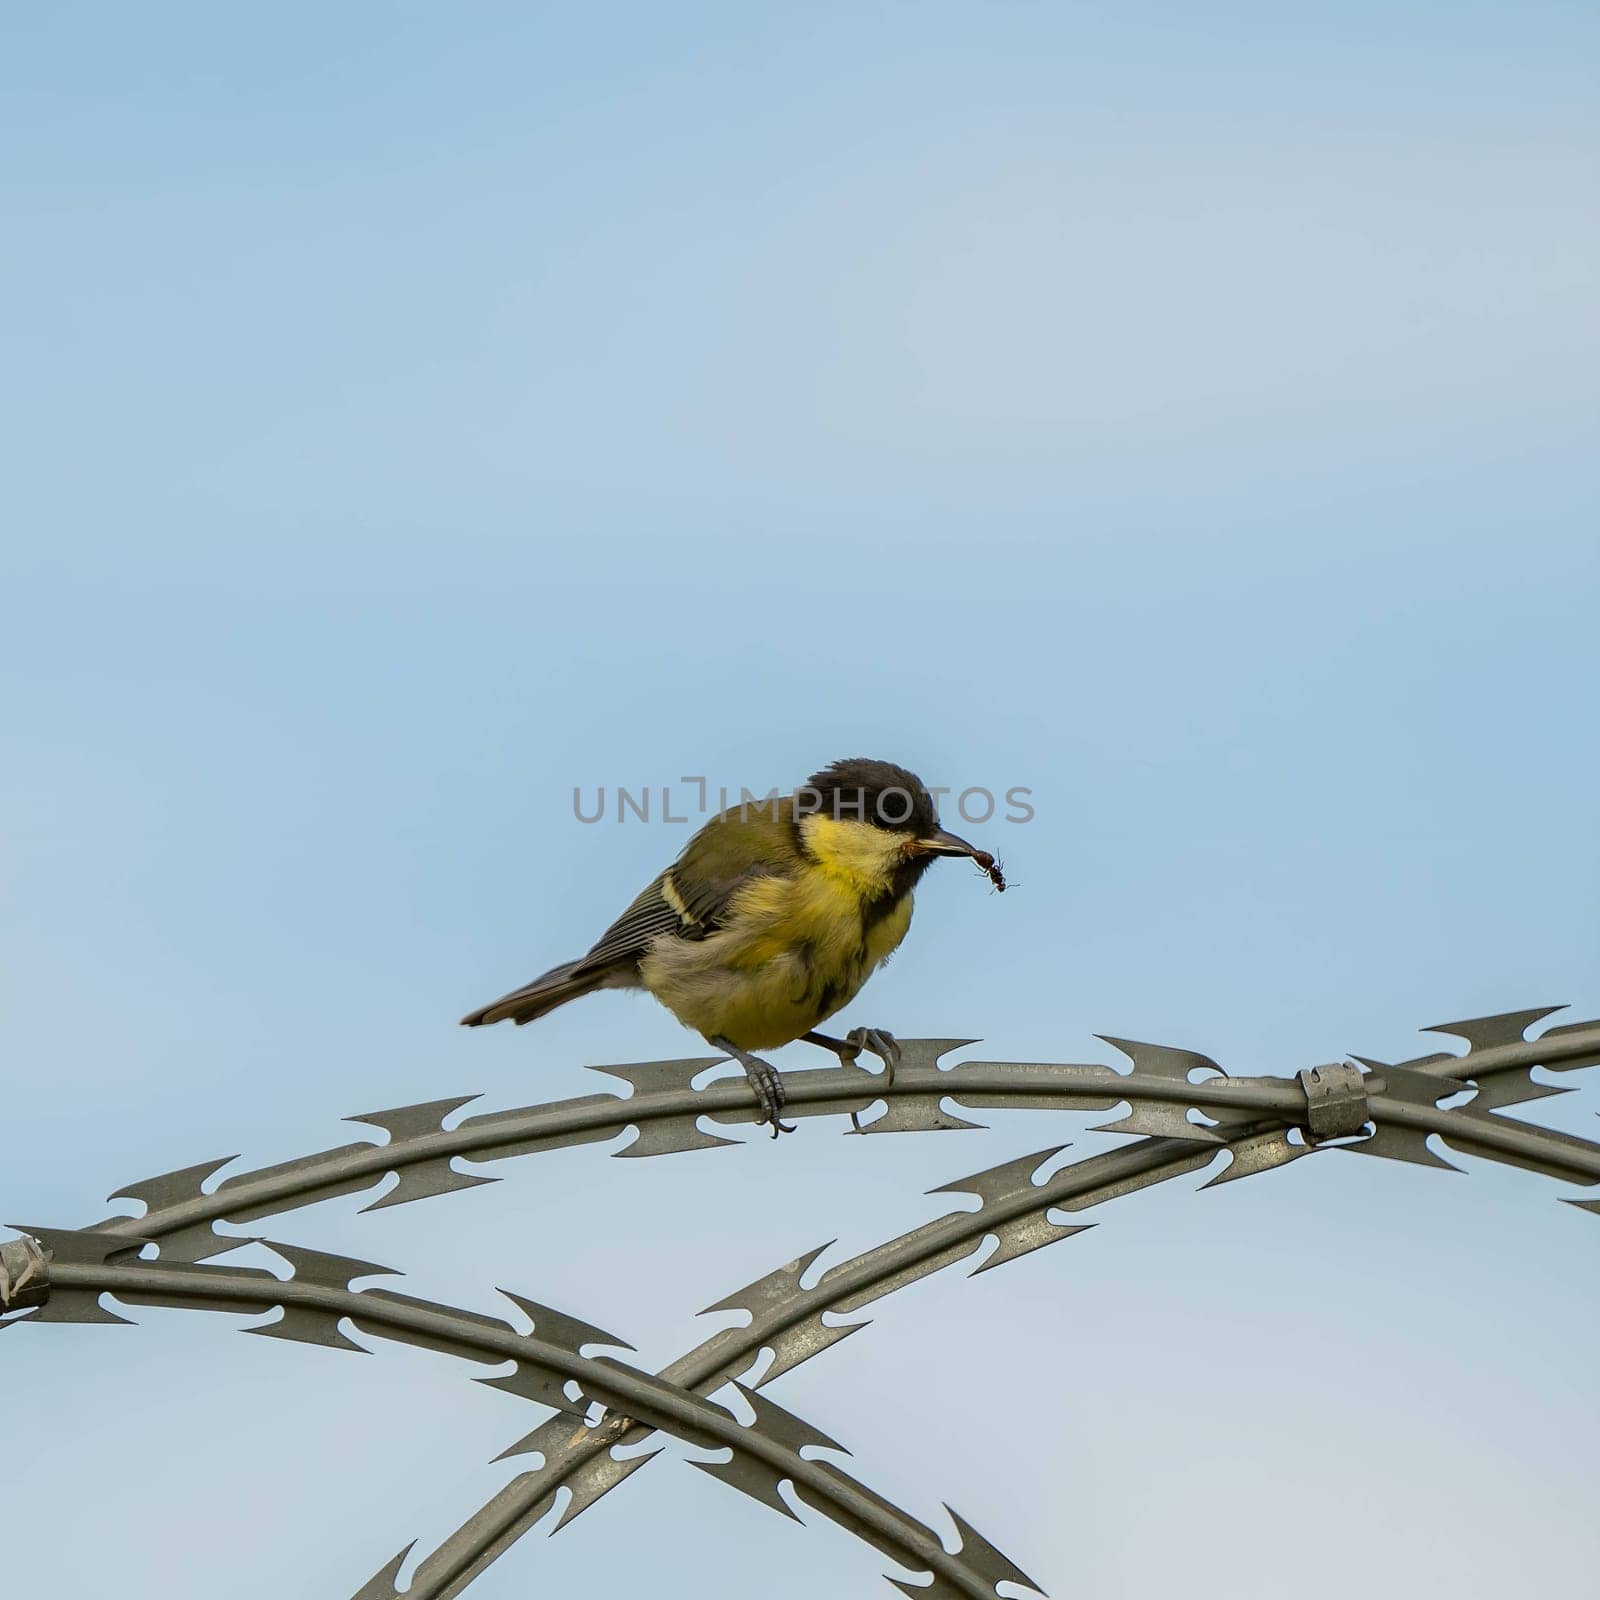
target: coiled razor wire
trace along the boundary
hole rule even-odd
[[[541,1452],[542,1466],[513,1480],[416,1568],[407,1597],[449,1600],[569,1493],[558,1529],[654,1457],[612,1453],[661,1430],[732,1457],[693,1464],[790,1516],[779,1485],[911,1570],[929,1574],[932,1587],[895,1583],[909,1594],[995,1596],[998,1583],[1038,1587],[951,1509],[961,1548],[951,1555],[933,1531],[834,1466],[801,1453],[843,1448],[756,1390],[867,1324],[828,1325],[824,1313],[849,1313],[976,1253],[992,1235],[997,1243],[975,1274],[1085,1229],[1051,1219],[1207,1167],[1225,1150],[1229,1164],[1205,1186],[1278,1168],[1336,1139],[1334,1148],[1456,1171],[1428,1145],[1434,1135],[1453,1150],[1590,1186],[1600,1183],[1600,1144],[1496,1115],[1501,1108],[1565,1091],[1532,1075],[1600,1064],[1600,1021],[1552,1027],[1530,1042],[1526,1030],[1560,1008],[1542,1008],[1440,1025],[1431,1030],[1466,1040],[1465,1055],[1437,1053],[1393,1066],[1361,1057],[1301,1071],[1295,1078],[1233,1077],[1198,1053],[1108,1037],[1133,1066],[975,1061],[943,1067],[940,1059],[971,1040],[909,1040],[892,1083],[849,1067],[784,1074],[789,1115],[859,1117],[880,1101],[886,1109],[861,1132],[937,1131],[979,1126],[946,1109],[1130,1110],[1097,1130],[1142,1135],[1135,1142],[1034,1179],[1065,1145],[1019,1158],[933,1190],[976,1195],[979,1208],[952,1212],[826,1270],[809,1289],[800,1285],[823,1245],[707,1308],[749,1313],[748,1326],[722,1330],[653,1376],[587,1347],[632,1348],[603,1330],[504,1290],[532,1325],[525,1333],[502,1320],[351,1283],[390,1269],[271,1241],[291,1276],[200,1264],[251,1241],[215,1232],[214,1222],[244,1223],[397,1180],[368,1210],[496,1181],[454,1168],[456,1156],[481,1162],[609,1139],[631,1125],[638,1137],[617,1155],[631,1157],[731,1144],[700,1124],[754,1122],[759,1113],[742,1079],[693,1085],[719,1056],[596,1069],[629,1082],[631,1096],[600,1095],[472,1117],[446,1129],[445,1120],[476,1097],[438,1101],[350,1119],[384,1129],[387,1143],[356,1142],[204,1186],[233,1156],[139,1182],[112,1195],[143,1202],[143,1217],[114,1217],[88,1230],[35,1229],[0,1251],[0,1311],[25,1310],[24,1321],[125,1321],[99,1304],[107,1291],[126,1303],[251,1312],[281,1307],[279,1321],[245,1331],[358,1350],[339,1325],[478,1362],[515,1362],[510,1375],[481,1380],[559,1412],[502,1453]],[[359,1590],[356,1600],[392,1600],[409,1546]],[[748,1425],[708,1397],[731,1383],[753,1414]],[[592,1403],[606,1408],[603,1421],[573,1429]],[[748,1388],[742,1381],[765,1350],[772,1359]],[[1600,1199],[1570,1199],[1583,1209],[1600,1212]],[[1439,1105],[1470,1088],[1466,1104]],[[159,1259],[137,1258],[152,1243]]]

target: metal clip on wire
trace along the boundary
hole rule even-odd
[[[1364,1077],[1359,1068],[1349,1063],[1339,1062],[1303,1069],[1297,1074],[1307,1100],[1305,1133],[1309,1145],[1361,1132],[1369,1119]]]
[[[49,1255],[34,1238],[25,1236],[0,1245],[0,1313],[42,1305],[49,1299]]]

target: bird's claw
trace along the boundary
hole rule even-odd
[[[740,1048],[721,1035],[707,1035],[708,1042],[739,1062],[746,1075],[761,1111],[758,1124],[771,1124],[773,1139],[783,1133],[796,1131],[796,1126],[782,1122],[780,1114],[786,1099],[786,1093],[781,1077],[769,1063]]]
[[[886,1030],[869,1027],[856,1027],[845,1036],[844,1044],[848,1049],[848,1056],[841,1050],[841,1059],[853,1066],[863,1050],[871,1051],[883,1061],[886,1087],[893,1084],[895,1069],[904,1052],[894,1036]],[[858,1112],[851,1111],[850,1116],[854,1132],[863,1132]]]
[[[782,1133],[796,1132],[796,1125],[782,1122],[780,1114],[786,1100],[786,1092],[780,1075],[767,1063],[752,1057],[745,1069],[762,1112],[759,1122],[770,1124],[774,1140]]]
[[[856,1027],[845,1036],[845,1043],[849,1048],[848,1062],[853,1065],[864,1050],[875,1054],[883,1061],[888,1080],[892,1084],[895,1069],[903,1054],[902,1048],[893,1034],[885,1030],[869,1027]]]

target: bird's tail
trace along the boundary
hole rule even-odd
[[[615,982],[615,977],[604,968],[585,968],[580,959],[556,967],[525,985],[461,1019],[464,1026],[479,1026],[509,1019],[520,1025],[528,1023],[569,1001]]]

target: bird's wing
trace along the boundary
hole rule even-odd
[[[680,912],[673,907],[663,891],[668,874],[663,872],[636,898],[577,965],[581,971],[636,961],[658,936],[683,934],[684,920]]]
[[[802,862],[787,809],[776,810],[769,804],[746,809],[735,808],[711,820],[691,840],[676,863],[647,886],[577,965],[581,972],[638,960],[657,938],[667,936],[701,940],[722,927],[736,890],[756,877],[791,874]]]

